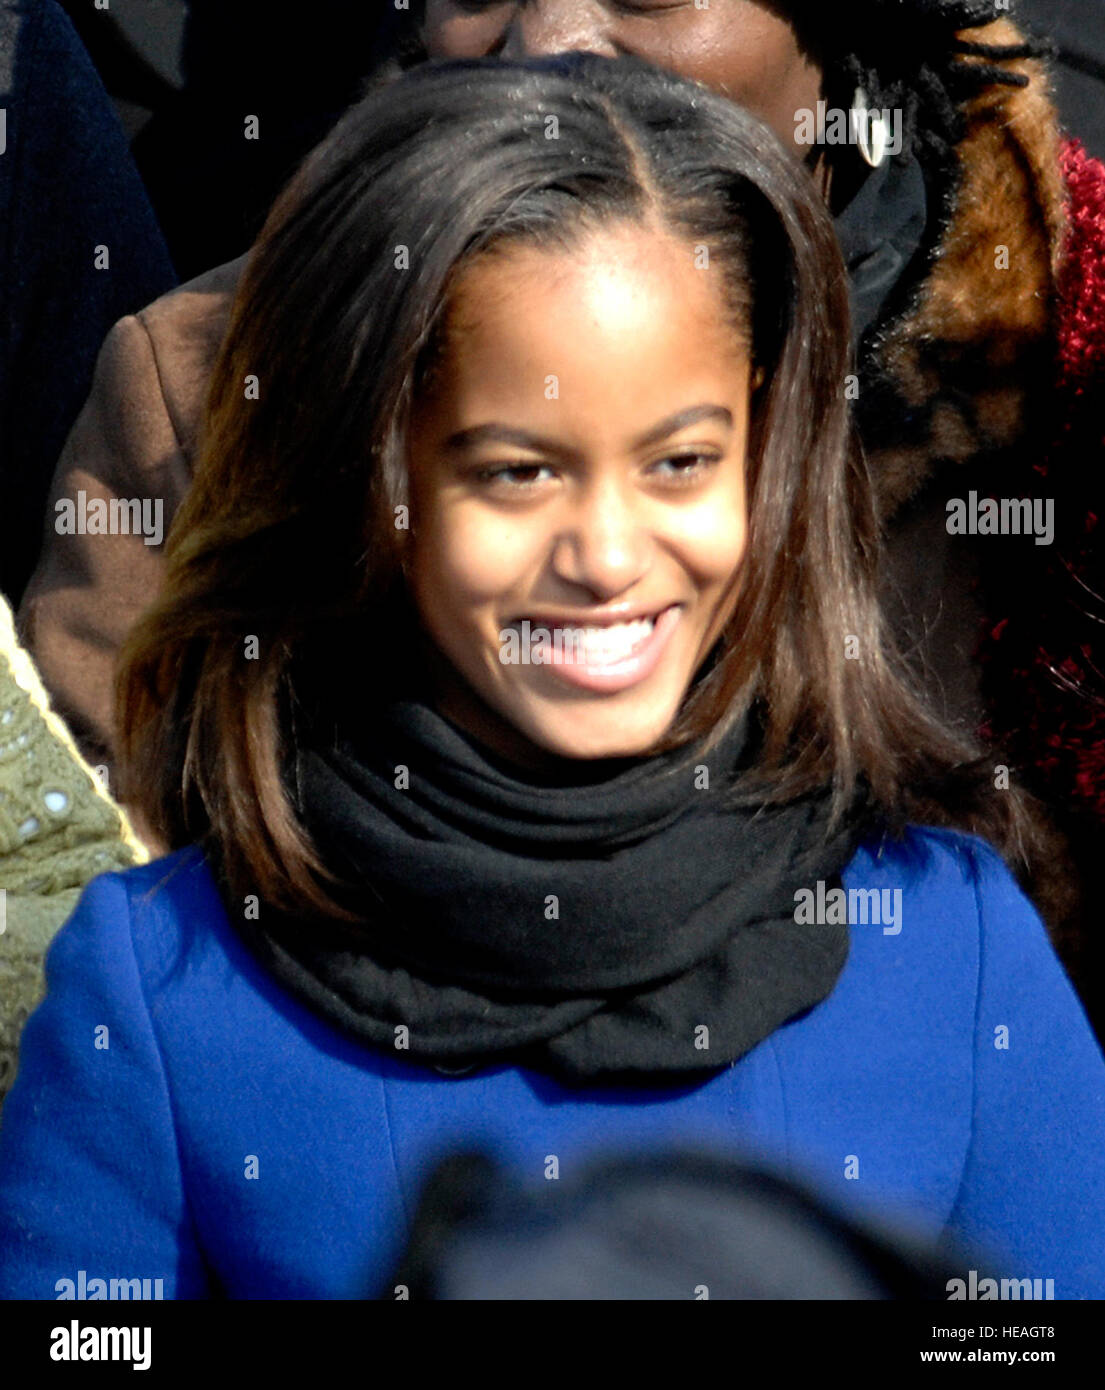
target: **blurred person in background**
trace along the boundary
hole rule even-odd
[[[59,452],[89,392],[97,356],[112,324],[177,284],[172,264],[115,114],[95,70],[64,12],[54,0],[0,0],[0,228],[3,232],[0,278],[0,592],[17,608],[38,556],[47,496]]]

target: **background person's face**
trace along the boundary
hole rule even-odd
[[[691,0],[519,0],[426,0],[423,39],[432,58],[501,57],[509,59],[579,50],[610,56],[630,54],[713,88],[763,118],[785,142],[805,157],[810,150],[795,143],[795,111],[814,108],[821,94],[822,71],[814,59],[800,49],[794,28],[778,0],[710,0],[709,8],[698,8]]]
[[[591,235],[572,253],[515,248],[473,265],[461,279],[450,310],[450,346],[431,396],[417,403],[411,429],[412,588],[423,626],[450,668],[464,678],[438,698],[442,710],[509,755],[534,749],[562,757],[596,758],[643,754],[669,729],[697,670],[732,612],[734,578],[746,541],[745,464],[749,387],[749,358],[722,306],[719,269],[696,269],[694,247],[658,233],[625,226]],[[512,631],[522,657],[526,623],[570,655],[563,664],[503,663]],[[585,630],[582,648],[570,645]]]

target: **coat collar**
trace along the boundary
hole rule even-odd
[[[956,147],[954,176],[944,194],[929,190],[936,212],[934,234],[903,307],[866,341],[862,364],[863,388],[859,411],[882,518],[889,519],[944,464],[963,465],[981,455],[994,455],[1015,445],[1030,427],[1027,405],[1031,388],[1052,375],[1055,353],[1053,322],[1067,226],[1058,119],[1048,93],[1047,70],[1039,59],[1010,60],[1004,66],[1029,78],[1026,87],[990,86],[965,106],[965,136]],[[1008,19],[963,32],[963,37],[982,44],[1017,44],[1023,36]],[[981,60],[965,55],[957,61],[974,64]]]

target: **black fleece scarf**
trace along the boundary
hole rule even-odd
[[[366,1043],[452,1073],[483,1063],[516,1062],[570,1081],[678,1082],[727,1065],[831,992],[848,957],[847,927],[794,923],[795,891],[821,880],[835,884],[861,838],[860,815],[829,833],[829,800],[822,794],[782,807],[734,808],[731,793],[749,749],[742,722],[711,751],[596,764],[564,764],[571,777],[533,781],[499,763],[429,707],[409,700],[351,726],[315,724],[315,734],[300,733],[290,790],[326,865],[351,886],[337,896],[360,920],[354,929],[282,915],[267,907],[241,930],[276,978],[321,1014]]]

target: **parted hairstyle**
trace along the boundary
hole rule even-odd
[[[470,265],[518,244],[562,252],[599,227],[630,223],[671,231],[717,275],[732,326],[766,376],[751,405],[747,469],[749,527],[734,613],[660,748],[709,742],[755,701],[764,736],[750,794],[780,801],[829,785],[842,812],[862,785],[891,826],[913,819],[976,830],[1015,857],[1024,822],[1016,792],[997,793],[973,751],[948,732],[911,691],[886,641],[874,591],[878,544],[870,484],[845,397],[850,365],[848,283],[829,216],[810,178],[763,124],[710,90],[639,62],[577,55],[512,64],[494,60],[424,64],[370,93],[311,155],[275,206],[249,259],[212,381],[194,481],[168,535],[164,589],[125,645],[118,685],[122,794],[173,849],[198,840],[217,852],[230,884],[284,906],[339,917],[327,866],[300,824],[282,778],[301,692],[356,683],[378,694],[416,661],[420,636],[403,570],[408,532],[395,522],[408,502],[407,426],[439,352],[452,290]]]

